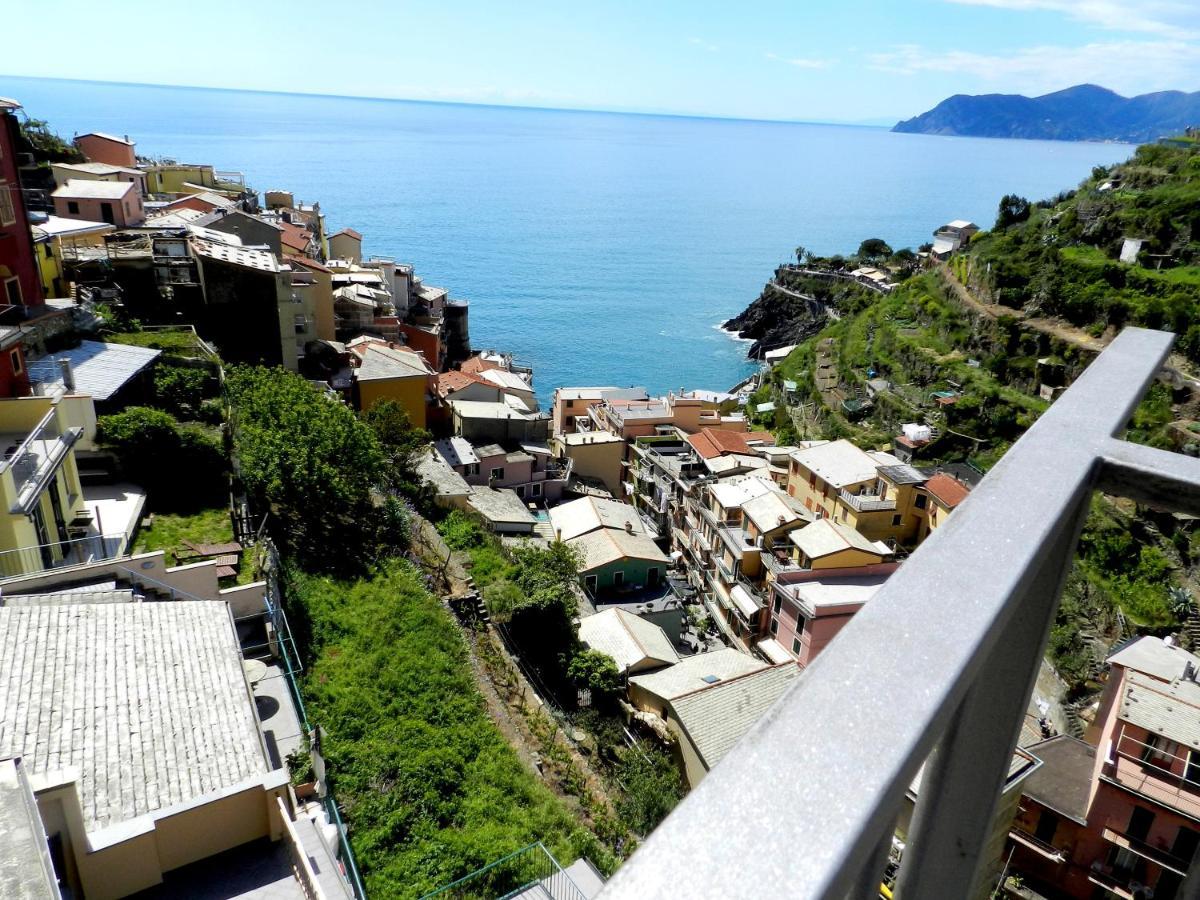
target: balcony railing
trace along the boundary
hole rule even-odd
[[[1135,854],[1177,874],[1182,876],[1187,874],[1190,861],[1176,856],[1164,847],[1158,847],[1124,833],[1120,827],[1113,827],[1113,820],[1111,816],[1102,832],[1102,838],[1115,845],[1126,849]]]
[[[895,500],[881,498],[877,495],[865,494],[855,494],[842,488],[839,493],[840,499],[857,512],[891,511],[896,509],[897,505]]]
[[[71,540],[0,551],[0,579],[14,578],[43,571],[110,560],[120,555],[125,550],[126,538],[124,534],[108,535],[91,535]]]
[[[586,900],[586,896],[548,850],[539,841],[509,855],[440,889],[425,895],[421,900],[504,900],[517,897],[538,898],[542,900]]]
[[[63,460],[71,447],[82,434],[82,428],[70,427],[64,429],[59,426],[55,410],[51,409],[11,454],[6,454],[4,465],[11,470],[17,494],[17,503],[11,512],[28,512],[42,488]]]
[[[1015,827],[1010,830],[1009,835],[1013,840],[1024,845],[1048,859],[1057,862],[1063,862],[1066,858],[1066,853],[1064,849],[1056,847],[1024,829]]]
[[[922,785],[898,875],[896,895],[907,900],[973,896],[998,801],[1062,588],[1093,491],[1102,490],[1147,505],[1200,515],[1200,460],[1118,440],[1145,389],[1168,355],[1170,334],[1127,328],[1003,457],[942,528],[937,529],[852,620],[771,710],[657,829],[606,886],[604,900],[689,897],[838,898],[875,897],[907,789],[924,763]],[[804,760],[820,777],[775,778],[779,759]]]

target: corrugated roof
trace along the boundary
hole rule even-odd
[[[1131,669],[1127,674],[1118,714],[1121,719],[1196,750],[1200,750],[1200,684],[1193,681],[1178,680],[1166,683]]]
[[[656,665],[672,665],[678,662],[679,657],[663,629],[657,625],[619,608],[612,608],[579,620],[579,638],[589,647],[613,658],[619,671],[625,673],[634,668],[643,668]]]
[[[657,672],[630,677],[630,683],[665,701],[669,701],[716,683],[705,679],[727,680],[767,668],[763,662],[747,654],[732,648],[718,650],[684,658],[679,663]]]
[[[782,695],[789,685],[800,673],[794,662],[787,662],[703,688],[673,700],[671,706],[675,716],[706,767],[711,770]]]
[[[40,774],[72,767],[78,771],[84,826],[90,832],[238,784],[268,772],[246,686],[238,642],[226,603],[178,600],[170,603],[128,603],[0,608],[0,746],[22,758],[32,773]]]
[[[70,360],[75,382],[75,393],[91,395],[97,401],[108,400],[159,356],[162,351],[141,347],[84,340],[78,347],[57,352],[46,358],[50,360],[66,359]],[[31,378],[42,384],[56,384],[64,387],[61,372],[58,366],[39,366],[36,371],[31,370]]]

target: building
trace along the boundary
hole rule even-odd
[[[356,264],[362,262],[362,247],[363,235],[351,228],[344,228],[328,237],[329,253],[331,258],[346,260]]]
[[[86,162],[84,163],[57,163],[50,165],[56,187],[62,187],[70,180],[91,180],[134,183],[142,197],[146,198],[146,174],[142,169],[100,162]]]
[[[47,855],[57,880],[75,896],[96,900],[122,897],[162,883],[167,872],[257,839],[280,837],[288,777],[286,768],[272,769],[258,726],[229,605],[213,601],[123,602],[76,593],[0,605],[0,691],[6,714],[0,725],[5,748],[28,774],[42,834],[41,852],[24,861],[36,870]]]
[[[50,298],[63,298],[69,294],[69,287],[64,278],[63,261],[65,257],[75,258],[81,248],[97,248],[103,246],[104,236],[113,232],[116,226],[102,222],[92,222],[84,220],[48,215],[31,225],[43,296]]]
[[[125,181],[108,181],[71,179],[51,193],[56,215],[91,222],[99,221],[122,228],[139,226],[145,221],[145,213],[141,193],[137,184]]]
[[[478,515],[492,532],[500,535],[513,536],[533,536],[538,521],[527,507],[524,501],[511,489],[497,489],[486,486],[473,486],[464,500],[466,507]]]
[[[936,473],[924,485],[924,492],[931,498],[925,509],[926,519],[926,533],[931,532],[944,524],[951,512],[966,499],[971,489],[966,483],[946,473]]]
[[[135,143],[126,136],[120,137],[100,132],[91,132],[76,136],[72,141],[89,162],[106,164],[112,166],[128,168],[136,168],[138,163],[135,150]]]
[[[44,299],[36,253],[28,222],[28,214],[21,187],[17,162],[17,149],[20,137],[20,125],[15,112],[21,108],[19,102],[0,97],[0,309],[10,308],[18,311],[17,319],[23,317],[27,311],[42,308]]]
[[[578,493],[595,493],[597,488],[610,497],[624,497],[623,482],[625,441],[618,436],[604,431],[557,434],[550,440],[550,445],[556,456],[568,460],[573,468],[572,491]]]
[[[605,387],[558,387],[554,392],[552,406],[552,427],[554,436],[558,436],[573,433],[579,430],[578,421],[584,420],[585,429],[589,421],[589,410],[605,399],[648,400],[649,396],[644,388],[633,387],[625,389],[609,386]]]
[[[1081,898],[1098,896],[1173,898],[1187,896],[1183,878],[1194,871],[1200,831],[1200,658],[1159,637],[1144,636],[1122,646],[1109,657],[1109,673],[1094,719],[1083,741],[1062,735],[1026,748],[1043,762],[1042,770],[1025,783],[1021,809],[1010,835],[1013,848],[1012,866],[1032,887],[1047,886],[1062,896]]]
[[[522,501],[540,504],[555,504],[561,498],[569,473],[569,464],[563,467],[554,459],[546,445],[526,444],[509,451],[495,443],[474,447],[462,437],[450,437],[434,442],[434,450],[454,472],[463,477],[467,484],[512,489]]]
[[[195,195],[210,194],[227,203],[232,199],[239,199],[249,193],[243,175],[238,172],[224,172],[215,170],[213,166],[201,164],[184,164],[165,161],[143,165],[147,178],[147,188],[150,193],[160,195]],[[209,209],[215,208],[216,204],[209,203]]]
[[[371,337],[363,337],[351,341],[347,346],[358,361],[354,374],[357,407],[365,411],[382,399],[394,400],[407,412],[413,425],[419,428],[425,427],[436,381],[436,375],[423,356],[407,348]]]
[[[638,534],[647,534],[645,529],[632,505],[609,499],[585,497],[557,506],[549,511],[550,524],[558,540],[569,541],[588,533],[607,528]]]
[[[308,290],[311,295],[311,305],[313,312],[312,332],[317,340],[326,341],[335,341],[335,317],[331,270],[315,260],[302,257],[293,257],[288,263],[307,269],[310,274]]]
[[[679,656],[663,628],[620,608],[611,608],[581,619],[579,625],[579,638],[588,648],[605,654],[614,660],[621,675],[632,675],[679,663]]]
[[[772,610],[769,630],[771,637],[790,653],[802,668],[808,665],[877,591],[897,567],[894,562],[853,568],[822,569],[789,574],[788,578],[775,581],[772,587]]]
[[[842,569],[878,564],[890,560],[893,555],[892,549],[882,542],[871,541],[852,528],[829,519],[819,519],[787,535],[794,546],[793,559],[801,569]]]
[[[640,591],[648,591],[661,594],[670,560],[654,542],[643,533],[639,533],[631,523],[629,529],[604,527],[583,534],[565,542],[568,546],[579,553],[581,561],[579,569],[581,581],[588,594],[598,602],[637,602]]]
[[[266,246],[278,257],[283,255],[282,230],[260,217],[235,208],[220,207],[200,216],[194,223],[206,228],[238,236],[244,246]]]
[[[934,240],[931,254],[939,259],[943,259],[965,246],[980,229],[976,224],[965,220],[955,220],[942,226],[933,233]]]
[[[548,429],[548,417],[518,409],[506,402],[492,402],[465,400],[452,400],[450,404],[452,430],[454,434],[465,438],[473,444],[497,443],[501,444],[542,443],[546,441]]]

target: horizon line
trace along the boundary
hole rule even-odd
[[[891,126],[861,121],[814,120],[725,115],[714,113],[694,113],[602,108],[598,107],[580,107],[475,101],[374,96],[367,95],[276,90],[260,88],[241,88],[200,85],[76,78],[0,73],[0,79],[6,78],[97,85],[158,88],[201,91],[212,91],[353,100],[394,103],[406,103],[562,112],[710,120],[770,124],[792,124],[863,128],[890,128]]]

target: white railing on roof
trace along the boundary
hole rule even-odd
[[[934,532],[759,722],[620,869],[601,895],[604,900],[693,897],[817,898],[875,898],[905,794],[923,763],[922,784],[895,893],[906,900],[973,896],[977,891],[982,855],[1062,587],[1093,492],[1098,489],[1148,505],[1200,515],[1200,460],[1117,439],[1166,356],[1173,338],[1162,332],[1126,329],[1005,455],[942,528]],[[780,773],[799,760],[813,777],[782,777]],[[1200,853],[1188,881],[1200,883]]]

